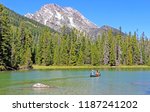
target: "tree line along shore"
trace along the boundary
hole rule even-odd
[[[36,70],[60,70],[75,69],[150,69],[150,66],[141,65],[135,66],[104,66],[106,65],[98,66],[89,66],[91,65],[87,66],[89,65],[84,66],[86,65],[82,66],[47,66],[37,65],[33,65],[33,69]]]

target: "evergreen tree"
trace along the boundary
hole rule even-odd
[[[133,62],[135,64],[139,64],[140,62],[140,53],[138,45],[138,40],[136,36],[136,34],[135,32],[132,38],[132,48]]]
[[[24,55],[25,60],[24,64],[24,68],[31,69],[32,67],[32,61],[31,56],[32,58],[31,52],[31,48],[29,47],[27,47],[25,52]]]
[[[77,61],[77,65],[83,65],[84,64],[83,53],[82,49],[80,47],[79,54]]]
[[[19,51],[18,52],[20,53],[17,53],[21,56],[19,56],[20,58],[19,62],[21,63],[18,63],[22,66],[24,66],[25,60],[24,55],[26,50],[25,46],[26,48],[26,33],[25,29],[26,31],[25,24],[26,23],[22,22],[21,21],[18,32],[18,36],[19,42],[18,40]]]
[[[130,33],[129,36],[127,38],[128,42],[127,47],[127,60],[126,64],[128,65],[132,65],[133,63],[132,49],[131,35]]]
[[[99,60],[100,65],[103,65],[104,63],[104,50],[105,52],[104,47],[105,39],[105,35],[103,34],[101,38],[99,35],[98,40],[98,44],[97,46],[98,50]]]
[[[12,34],[14,35],[12,41],[13,39],[12,44],[12,62],[14,67],[28,68],[32,68],[32,52],[31,54],[32,48],[32,42],[33,44],[32,40],[33,38],[31,32],[25,27],[25,23],[23,22],[22,21],[19,27],[20,28],[16,30],[16,34]]]
[[[77,65],[84,65],[84,57],[86,53],[85,50],[86,38],[82,32],[80,35],[79,42],[80,40],[80,45],[78,49],[79,49],[77,63]]]
[[[49,30],[47,29],[45,29],[43,34],[42,37],[43,41],[42,50],[42,55],[41,53],[42,57],[41,55],[42,59],[41,62],[42,60],[42,65],[46,65],[46,66],[51,64],[51,60],[52,56],[50,55],[52,55],[51,48],[51,43],[52,45],[51,40],[51,35]]]
[[[59,36],[56,32],[55,37],[55,38],[53,42],[54,42],[54,54],[53,61],[54,63],[52,64],[56,65],[60,65],[60,41],[61,41]]]
[[[73,43],[72,43],[70,51],[69,60],[69,65],[71,65],[75,66],[77,61],[76,54],[75,44]]]
[[[68,65],[69,63],[68,58],[69,60],[69,40],[67,39],[69,39],[67,35],[63,35],[62,37],[61,35],[61,39],[60,50],[60,55],[61,53],[60,58],[60,64],[63,65]]]
[[[85,42],[85,46],[84,57],[84,64],[91,64],[91,42],[89,38],[86,38]]]
[[[36,54],[35,52],[36,56],[35,57],[36,59],[35,60],[36,64],[41,65],[42,63],[42,59],[43,49],[42,51],[43,47],[43,39],[41,35],[40,35],[36,45],[36,51],[35,49]]]
[[[104,47],[104,65],[108,65],[109,63],[109,48],[108,37],[106,36]]]
[[[143,32],[139,42],[140,46],[140,64],[145,64],[146,60],[145,59],[145,43],[144,34]]]
[[[73,29],[71,33],[71,37],[69,38],[71,38],[71,42],[69,43],[71,43],[70,47],[69,58],[69,65],[73,65],[73,66],[77,65],[78,51],[79,51],[78,46],[78,39],[77,41],[78,37],[78,34],[76,29]]]
[[[150,55],[148,59],[147,65],[150,66]]]
[[[91,47],[91,64],[95,66],[98,65],[99,65],[100,61],[99,62],[100,57],[99,59],[99,53],[97,47],[97,45],[96,44],[92,44]]]
[[[32,49],[32,45],[33,41],[32,43],[32,37],[31,33],[27,28],[25,31],[25,38],[24,42],[25,40],[24,52],[23,56],[24,60],[23,65],[24,66],[28,69],[32,68],[32,63],[33,65],[32,58],[32,51],[31,53]]]
[[[11,35],[12,39],[10,40],[12,40],[11,45],[12,50],[11,48],[12,51],[10,52],[12,52],[11,57],[11,64],[13,68],[18,69],[20,61],[19,50],[20,50],[18,42],[19,42],[18,37],[17,39],[18,29],[17,28],[11,27]]]
[[[145,53],[146,61],[146,65],[149,65],[150,53],[150,38],[149,40],[146,36],[145,41],[145,47],[146,45],[145,49]]]
[[[128,41],[127,37],[123,36],[121,39],[121,44],[120,42],[121,46],[120,44],[121,48],[121,52],[120,50],[121,54],[121,64],[126,65],[127,63],[126,64],[127,60],[127,49]]]
[[[7,69],[11,69],[11,42],[10,27],[8,15],[6,10],[4,10],[4,8],[0,3],[0,66],[3,66]]]
[[[116,38],[116,45],[115,49],[116,53],[116,65],[120,65],[121,63],[121,46],[122,32],[121,27],[119,28],[120,30],[119,34],[117,34],[115,38]]]
[[[109,50],[109,62],[110,66],[114,66],[115,64],[115,42],[114,37],[112,33],[112,30],[109,30],[108,33],[108,40],[109,46],[108,44]]]

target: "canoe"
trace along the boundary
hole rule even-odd
[[[95,75],[94,75],[90,75],[90,77],[100,77]]]

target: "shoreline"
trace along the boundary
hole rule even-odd
[[[33,70],[47,70],[45,69],[50,70],[60,70],[75,69],[150,69],[150,66],[141,65],[127,66],[122,66],[124,65],[120,66],[103,66],[105,65],[101,66],[84,66],[86,65],[82,66],[45,66],[33,65]]]
[[[34,65],[33,64],[32,69],[17,69],[13,71],[22,71],[26,70],[24,71],[33,70],[67,70],[82,69],[146,69],[150,70],[150,66],[143,65],[139,65],[127,66],[126,65],[114,66],[105,65],[99,66],[92,66],[88,65],[78,66],[48,66],[38,65]],[[0,66],[0,72],[5,71],[10,71],[12,70],[7,70],[3,68],[5,67]]]

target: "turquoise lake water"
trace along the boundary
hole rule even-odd
[[[22,71],[0,72],[0,94],[5,95],[36,95],[40,95],[38,94],[45,95],[150,95],[150,70],[142,70],[132,69],[128,70],[124,69],[117,70],[119,69],[110,69],[104,70],[98,70],[102,73],[101,77],[92,77],[94,78],[89,77],[90,73],[91,70],[40,70]],[[38,88],[32,88],[32,85],[36,83],[42,83],[50,86],[50,88],[36,89]]]

